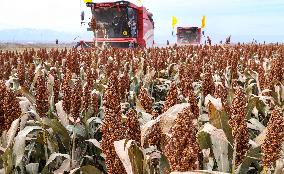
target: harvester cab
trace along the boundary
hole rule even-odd
[[[92,15],[92,19],[89,23],[88,31],[94,31],[94,39],[92,43],[88,41],[88,45],[89,44],[95,43],[96,46],[106,45],[112,47],[126,48],[137,47],[152,47],[154,39],[154,23],[151,12],[150,14],[145,7],[139,7],[134,4],[127,1],[119,1],[115,2],[108,2],[96,3],[90,2],[86,3],[87,7],[91,8]]]
[[[197,27],[177,27],[177,44],[182,45],[196,45],[201,44],[201,40],[202,36],[201,28]]]

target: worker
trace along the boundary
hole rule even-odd
[[[128,20],[126,16],[123,12],[119,12],[121,13],[118,13],[118,15],[114,17],[113,21],[112,25],[113,23],[115,34],[120,37],[121,35],[121,34],[125,33],[125,30],[127,34],[126,36],[128,35],[129,29],[128,23],[127,19]]]
[[[231,39],[231,35],[226,38],[226,42],[224,43],[229,44],[230,44]]]
[[[212,42],[210,37],[208,35],[207,38],[207,42],[211,47],[211,42]]]
[[[129,20],[128,25],[130,29],[130,33],[132,37],[136,37],[137,25],[136,20],[133,9],[131,8],[129,8],[128,11],[128,16]]]
[[[59,42],[57,38],[56,40],[56,44],[57,46]]]
[[[136,37],[136,32],[137,28],[136,25],[136,21],[133,17],[131,20],[130,18],[128,24],[130,28],[131,34],[132,37]]]

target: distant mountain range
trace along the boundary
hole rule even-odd
[[[64,32],[57,31],[45,29],[32,29],[27,28],[23,29],[10,29],[0,30],[0,42],[7,42],[26,43],[30,42],[41,43],[53,43],[57,38],[60,42],[69,43],[77,41],[81,38],[86,39],[88,39],[92,38],[92,32],[84,32],[80,33]]]
[[[53,30],[43,29],[37,29],[25,28],[23,29],[10,29],[0,30],[0,43],[6,42],[21,43],[54,43],[57,38],[60,43],[70,43],[79,41],[81,39],[86,40],[90,40],[94,37],[92,32],[83,31],[78,33],[74,32],[67,32],[61,31],[63,32]],[[263,43],[264,40],[266,43],[275,42],[280,42],[284,43],[284,35],[280,36],[272,35],[254,35],[256,36],[248,35],[233,35],[231,40],[233,43],[242,42],[249,42],[253,41],[253,39],[258,41],[258,43]],[[166,33],[162,32],[157,32],[156,30],[155,35],[155,42],[158,44],[165,44],[168,39],[172,43],[176,43],[176,37]],[[228,35],[209,33],[205,33],[205,36],[209,35],[214,43],[219,43],[220,39],[224,41],[227,36]],[[204,36],[201,41],[204,42],[206,38]]]

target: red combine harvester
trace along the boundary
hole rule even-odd
[[[111,47],[125,48],[144,47],[152,47],[154,43],[154,22],[152,17],[153,15],[144,7],[139,7],[134,4],[127,1],[119,1],[115,2],[109,2],[95,3],[91,2],[86,4],[87,6],[91,8],[92,16],[92,22],[89,23],[90,28],[87,29],[94,32],[94,38],[93,42],[87,42],[87,44],[91,45],[96,42],[97,46],[104,44]]]
[[[177,27],[177,44],[180,45],[188,45],[201,44],[201,39],[202,35],[201,28],[197,27]]]

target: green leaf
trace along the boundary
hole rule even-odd
[[[124,140],[115,141],[114,144],[115,149],[116,153],[120,159],[127,173],[139,174],[143,174],[143,164],[144,158],[143,153],[140,149],[136,144],[134,140],[130,140],[122,139]]]
[[[218,129],[221,129],[225,133],[226,137],[230,144],[233,144],[232,130],[230,125],[229,124],[229,119],[227,114],[224,109],[221,111],[217,110],[213,104],[211,103],[209,103],[208,106],[208,111],[209,121],[212,125]],[[229,145],[227,150],[226,150],[228,153],[228,160],[232,160],[233,158],[233,148],[230,146]],[[211,139],[212,141],[212,137],[211,135]],[[214,147],[214,144],[213,145]],[[208,145],[207,146],[208,148]]]
[[[166,171],[170,171],[170,166],[168,161],[166,157],[164,156],[166,155],[161,154],[160,165],[160,173],[164,173]]]
[[[15,142],[13,148],[13,153],[16,157],[15,162],[16,164],[14,165],[18,166],[21,163],[24,156],[25,150],[25,146],[26,136],[31,132],[35,130],[41,130],[42,128],[38,126],[28,126],[19,132],[15,139]]]
[[[252,118],[249,120],[248,126],[249,128],[260,131],[261,133],[265,128],[265,126],[261,123],[260,123],[258,119]]]
[[[48,148],[51,154],[52,153],[60,151],[59,150],[58,143],[59,143],[54,135],[53,137],[51,133],[51,136],[49,136],[47,142],[48,140]]]
[[[70,159],[70,155],[66,154],[56,153],[54,153],[50,155],[48,161],[46,162],[46,166],[47,166],[58,157],[64,157],[68,159]]]
[[[98,117],[92,117],[88,119],[86,123],[87,123],[87,126],[91,125],[89,124],[93,122],[100,124],[102,124],[103,123],[101,119]]]
[[[250,148],[250,149],[247,153],[245,158],[244,159],[244,160],[240,166],[239,165],[236,173],[238,174],[238,173],[240,174],[247,173],[251,164],[254,162],[260,161],[258,159],[262,158],[261,157],[261,149],[259,145],[258,147],[254,148]]]
[[[230,173],[219,172],[204,170],[195,170],[197,171],[183,172],[173,172],[170,174],[228,174]]]
[[[145,112],[146,114],[146,111],[143,107],[139,99],[138,98],[137,96],[136,99],[136,104],[135,102],[136,106],[136,110],[139,112]]]
[[[94,166],[88,165],[86,166],[80,167],[80,171],[84,174],[102,174],[102,172]]]
[[[212,148],[212,141],[211,143],[210,135],[207,133],[203,132],[199,132],[198,131],[197,136],[198,143],[201,149],[205,149]]]
[[[256,104],[256,108],[257,108],[259,112],[265,115],[267,114],[266,108],[267,106],[266,105],[263,101],[258,98],[257,99]]]
[[[21,87],[19,90],[23,96],[27,98],[32,104],[35,104],[36,103],[36,99],[35,98],[29,91],[26,87],[22,86]]]
[[[230,152],[232,148],[230,146],[226,136],[223,130],[222,129],[218,129],[209,123],[206,123],[203,127],[198,134],[199,134],[202,132],[206,133],[204,134],[209,134],[211,141],[212,146],[211,148],[214,154],[214,157],[217,163],[219,172],[220,171],[227,172],[230,170],[230,164],[231,160],[230,159],[232,158]],[[204,147],[209,146],[205,144]],[[204,136],[205,138],[207,137],[205,136]]]
[[[218,129],[222,129],[226,135],[227,138],[232,145],[233,143],[232,131],[231,127],[228,122],[229,120],[229,119],[225,111],[218,111],[212,103],[209,103],[208,106],[208,111],[209,121],[212,125]]]
[[[256,103],[255,105],[256,101],[256,98],[255,97],[251,97],[248,101],[248,104],[246,108],[246,118],[249,120],[251,117],[252,112],[254,107],[255,107]]]
[[[102,149],[101,146],[100,142],[99,142],[95,139],[90,139],[86,140],[86,141],[91,143],[97,147],[97,148]]]
[[[254,107],[256,107],[257,110],[261,113],[265,114],[267,112],[265,111],[266,105],[262,102],[264,101],[259,100],[259,98],[254,96],[252,97],[250,97],[248,103],[247,107],[246,108],[246,119],[248,120],[252,118],[251,115]]]
[[[8,131],[6,135],[7,135],[6,140],[7,146],[5,147],[9,147],[12,143],[14,139],[17,132],[18,128],[20,124],[20,120],[19,118],[15,120],[14,120],[11,125],[9,130]]]
[[[27,165],[26,165],[25,169],[26,167],[26,172],[29,174],[37,174],[39,169],[39,163],[31,163]]]
[[[133,174],[143,174],[143,165],[144,157],[143,153],[137,145],[132,143],[133,144],[129,147],[128,152],[129,158],[132,165]]]
[[[54,132],[58,134],[59,134],[63,141],[63,143],[66,149],[69,150],[70,148],[70,144],[71,140],[67,130],[66,129],[58,120],[54,119],[44,118],[42,122],[43,122],[43,124],[48,126],[53,129]]]
[[[48,159],[44,168],[43,169],[42,173],[50,173],[48,169],[49,164],[53,162],[57,157],[63,157],[67,159],[70,159],[70,155],[66,154],[56,153],[54,153],[50,155]]]
[[[81,135],[79,136],[85,137],[86,133],[85,128],[83,125],[67,125],[66,128],[71,134],[73,131],[77,134],[75,135]]]
[[[3,161],[4,170],[6,174],[8,174],[12,173],[13,165],[13,157],[12,150],[10,147],[6,149],[3,155],[1,155],[1,157]]]
[[[95,83],[95,89],[101,93],[103,93],[106,89],[104,85],[100,83]]]

